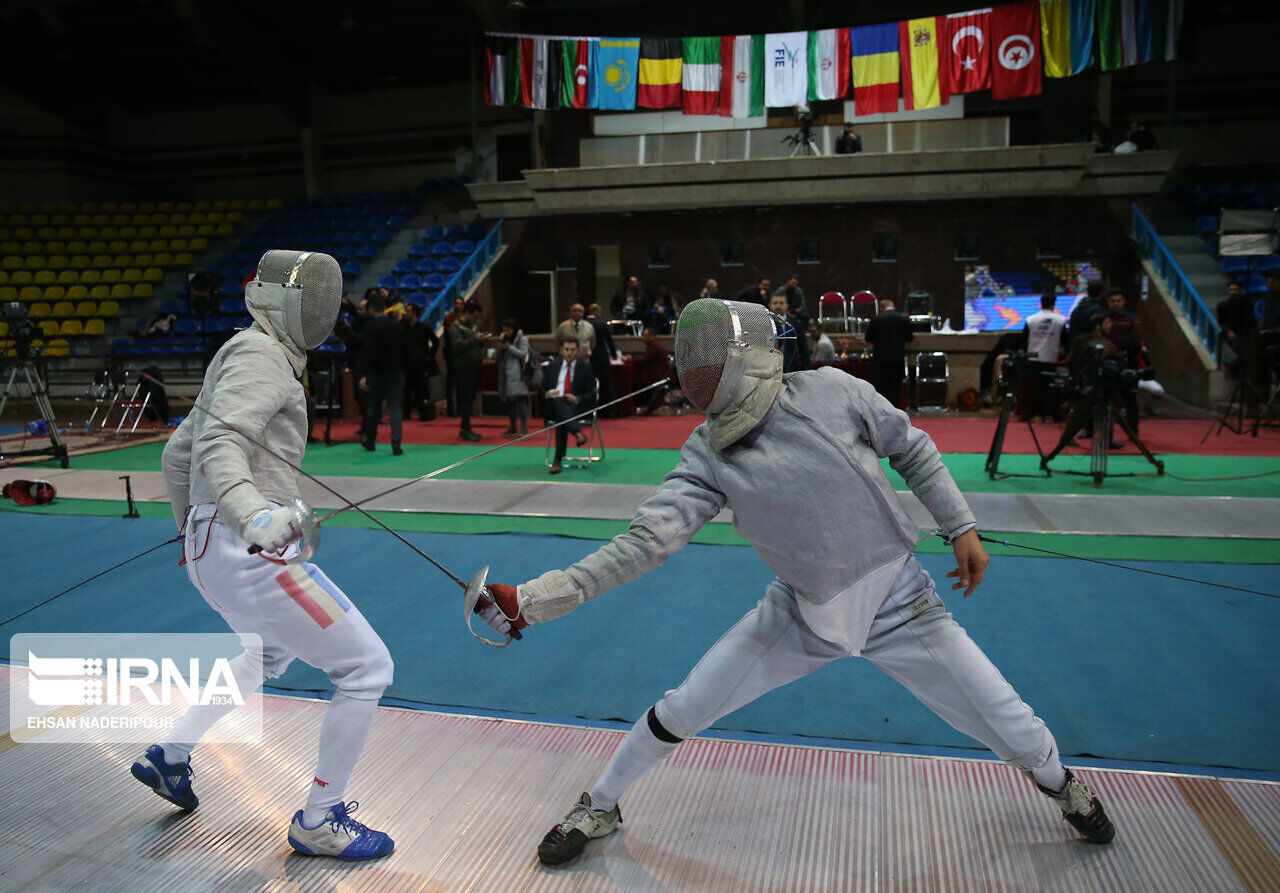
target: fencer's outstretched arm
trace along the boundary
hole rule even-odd
[[[890,466],[900,475],[930,513],[939,527],[948,537],[953,538],[977,525],[964,497],[944,464],[934,443],[926,433],[913,427],[908,416],[877,393],[869,383],[855,379],[853,402],[855,423],[878,456],[889,459]]]
[[[194,424],[189,418],[181,423],[167,442],[162,454],[162,465],[167,492],[179,531],[184,528],[189,499],[192,440]]]
[[[686,546],[698,529],[713,518],[725,506],[726,498],[711,482],[702,457],[711,448],[704,429],[700,428],[684,446],[679,464],[666,476],[658,490],[641,505],[627,530],[593,553],[565,570],[550,571],[520,587],[519,600],[522,613],[531,622],[543,622],[558,618],[606,591],[636,579],[663,564],[670,555]]]
[[[293,371],[283,351],[262,351],[247,345],[228,344],[216,388],[202,392],[197,405],[206,405],[210,412],[204,414],[195,406],[190,417],[198,417],[200,429],[191,449],[191,459],[211,486],[221,519],[234,531],[243,531],[249,518],[261,511],[270,510],[273,506],[258,490],[248,461],[253,441],[261,438],[269,422],[290,398],[291,388],[296,387]]]

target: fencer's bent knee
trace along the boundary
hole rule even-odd
[[[650,714],[657,722],[661,728],[671,736],[681,740],[696,736],[702,729],[693,727],[672,714],[665,697],[651,708]]]
[[[646,718],[649,728],[652,733],[658,740],[673,744],[678,744],[682,739],[668,730],[657,718],[655,707],[651,707],[646,714]]]
[[[371,634],[366,648],[363,654],[349,666],[331,670],[329,674],[331,680],[337,688],[350,697],[360,699],[377,699],[393,680],[394,664],[388,649],[379,637],[370,630]]]

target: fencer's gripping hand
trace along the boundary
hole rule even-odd
[[[509,635],[528,626],[529,620],[522,615],[517,589],[503,584],[489,584],[486,588],[496,603],[489,603],[483,600],[477,601],[473,610],[496,632],[503,635]]]
[[[296,512],[286,507],[279,507],[272,509],[259,511],[249,518],[241,535],[244,540],[264,552],[281,552],[291,543],[303,538],[304,532],[299,524]]]
[[[946,575],[950,578],[958,578],[957,582],[951,586],[952,590],[965,589],[963,594],[965,598],[975,591],[981,582],[990,559],[981,542],[976,528],[972,528],[952,538],[951,542],[957,561],[957,568]]]

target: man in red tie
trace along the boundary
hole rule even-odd
[[[551,362],[544,377],[545,395],[545,417],[549,425],[571,418],[589,409],[595,401],[595,379],[590,365],[578,358],[578,342],[572,338],[563,338],[560,344],[560,357]],[[566,451],[568,434],[573,433],[579,448],[587,443],[587,437],[583,435],[577,422],[555,428],[555,453],[549,472],[553,475],[562,472],[562,461]]]

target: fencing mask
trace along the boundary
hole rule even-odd
[[[0,495],[13,499],[18,505],[25,506],[40,505],[50,503],[56,495],[56,490],[50,482],[42,480],[15,480],[3,486]]]
[[[259,263],[255,277],[246,287],[246,305],[256,320],[279,340],[287,340],[301,350],[314,349],[324,342],[333,329],[339,314],[343,291],[341,267],[334,258],[326,254],[285,250],[272,250],[265,253]]]
[[[759,422],[772,404],[781,384],[783,357],[775,341],[782,335],[782,324],[772,312],[757,304],[705,298],[693,301],[684,308],[676,325],[675,354],[681,388],[691,403],[708,414],[713,444],[719,450],[740,438]]]

